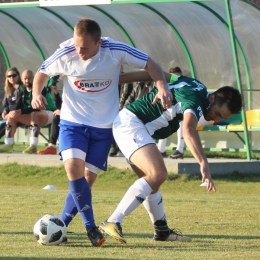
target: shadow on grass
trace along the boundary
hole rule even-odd
[[[260,239],[260,236],[243,236],[225,235],[199,235],[201,234],[196,235],[192,234],[193,235],[187,234],[182,234],[193,239],[226,239],[243,240],[249,240]],[[149,234],[141,234],[127,233],[125,236],[126,240],[128,238],[148,238],[153,239],[153,235]],[[189,242],[185,242],[185,244],[189,244]],[[164,241],[160,241],[158,242],[163,242]],[[159,241],[155,241],[157,242]]]

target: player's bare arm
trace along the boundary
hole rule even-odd
[[[33,96],[31,104],[34,109],[45,109],[45,105],[47,105],[47,102],[45,98],[41,93],[48,79],[48,77],[47,75],[40,72],[37,72],[35,75],[33,83],[33,92],[32,94]]]
[[[183,136],[186,144],[189,149],[194,157],[200,165],[200,168],[202,176],[202,182],[207,182],[208,186],[207,187],[208,191],[216,191],[216,189],[211,177],[208,160],[207,159],[202,147],[201,141],[198,133],[196,129],[198,121],[196,117],[193,113],[189,112],[188,113],[184,113],[183,126]]]
[[[173,98],[172,93],[168,90],[168,86],[165,78],[164,73],[160,66],[150,58],[149,57],[145,68],[148,72],[152,78],[158,90],[158,94],[155,97],[152,103],[153,104],[154,104],[159,100],[161,100],[162,106],[166,109],[172,106],[172,102]]]

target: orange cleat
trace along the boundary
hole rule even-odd
[[[52,146],[49,146],[44,149],[37,152],[37,154],[44,155],[50,154],[52,155],[56,155],[57,153],[57,149]]]

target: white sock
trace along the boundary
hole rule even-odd
[[[38,137],[30,137],[30,145],[37,146],[38,144]]]
[[[164,206],[161,193],[159,191],[155,193],[148,195],[143,203],[143,205],[148,213],[152,223],[153,224],[158,220],[163,220],[165,219],[165,215]]]
[[[165,152],[166,148],[165,150],[166,146],[167,138],[163,139],[159,139],[158,144],[157,143],[158,148],[161,153]]]
[[[180,126],[178,130],[177,131],[177,140],[178,138],[177,142],[177,146],[176,150],[177,150],[182,153],[183,153],[184,147],[184,141],[182,131],[182,122],[183,124],[182,120],[179,124]]]
[[[14,138],[5,138],[5,144],[9,145],[13,145],[14,143]]]
[[[56,148],[56,145],[55,144],[51,144],[48,146],[53,146],[51,147]]]
[[[152,189],[149,185],[144,178],[142,178],[135,181],[135,182],[128,190],[118,205],[116,209],[108,219],[108,222],[112,222],[115,223],[119,222],[121,224],[123,220],[124,217],[128,215],[138,207],[146,198],[152,191]]]

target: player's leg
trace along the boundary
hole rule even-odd
[[[97,228],[94,221],[93,208],[92,210],[91,190],[86,180],[87,178],[92,186],[96,178],[96,175],[100,169],[105,170],[108,153],[112,142],[112,132],[110,128],[109,132],[110,132],[108,141],[105,140],[92,142],[92,129],[85,127],[83,134],[88,133],[85,141],[83,135],[81,139],[81,133],[79,133],[73,129],[63,128],[61,124],[60,139],[60,149],[63,159],[67,159],[64,157],[71,157],[67,151],[66,146],[76,147],[79,149],[68,149],[75,153],[73,157],[84,159],[84,162],[83,176],[77,176],[80,180],[82,186],[83,184],[83,178],[87,187],[88,194],[82,193],[86,188],[78,190],[80,186],[78,179],[72,181],[76,182],[76,185],[70,182],[70,193],[67,197],[61,217],[64,221],[65,219],[67,226],[72,219],[67,217],[69,215],[75,215],[79,211],[80,213],[86,228],[88,236],[94,246],[100,246],[105,240],[103,236]],[[72,175],[68,174],[71,170],[69,166],[66,170],[69,178],[74,178],[75,174],[83,171],[75,171]],[[76,133],[78,137],[75,144],[73,137]],[[72,140],[72,144],[69,145],[68,140]],[[85,167],[89,170],[84,172]],[[85,158],[82,155],[83,150]],[[75,194],[81,195],[76,197]],[[88,208],[84,209],[87,204]],[[66,139],[66,143],[62,141]],[[76,204],[77,209],[74,208]],[[73,200],[70,200],[72,196]],[[74,171],[74,166],[72,170]],[[105,167],[104,165],[105,160]]]
[[[177,131],[177,147],[175,152],[169,156],[169,158],[174,159],[183,159],[184,157],[183,153],[184,147],[184,140],[183,136],[182,127],[183,122],[181,120],[179,123],[179,129]]]
[[[77,207],[70,192],[69,192],[65,200],[65,204],[61,214],[60,217],[64,222],[67,227],[68,227],[70,223],[76,215],[77,215],[78,211]],[[88,183],[90,188],[92,187],[97,177],[97,174],[89,171],[86,167],[85,170],[85,177]]]
[[[153,239],[157,241],[175,241],[190,242],[191,238],[182,235],[182,233],[178,230],[170,229],[168,226],[164,208],[163,198],[159,190],[156,192],[151,194],[147,196],[143,203],[143,205],[148,213],[152,223],[154,227],[154,235]]]
[[[164,158],[167,157],[166,150],[166,148],[167,138],[164,139],[159,139],[158,144],[157,142],[157,146],[163,158],[164,156]]]
[[[154,240],[165,241],[191,241],[191,239],[187,237],[182,236],[182,235],[179,231],[173,230],[168,227],[164,207],[163,199],[161,194],[160,191],[155,191],[148,195],[145,200],[144,199],[143,205],[147,212],[154,227]],[[135,165],[130,164],[132,165],[130,166],[140,179],[141,178],[146,175]]]
[[[136,165],[145,176],[140,178],[131,186],[129,188],[115,210],[105,223],[104,221],[100,227],[100,228],[113,237],[121,242],[127,243],[123,236],[122,230],[118,232],[123,221],[124,217],[132,213],[146,198],[153,190],[158,190],[159,186],[166,180],[167,174],[164,164],[163,159],[155,144],[148,144],[135,151],[131,157],[131,161]]]
[[[121,224],[124,218],[137,208],[153,190],[157,190],[167,177],[167,171],[162,157],[152,137],[148,133],[142,122],[128,110],[124,109],[119,114],[119,116],[115,119],[113,131],[115,139],[119,147],[127,159],[137,166],[144,175],[136,181],[128,190],[118,205],[116,209],[108,219],[108,220],[101,224],[100,229],[121,242],[126,243],[122,231]]]

